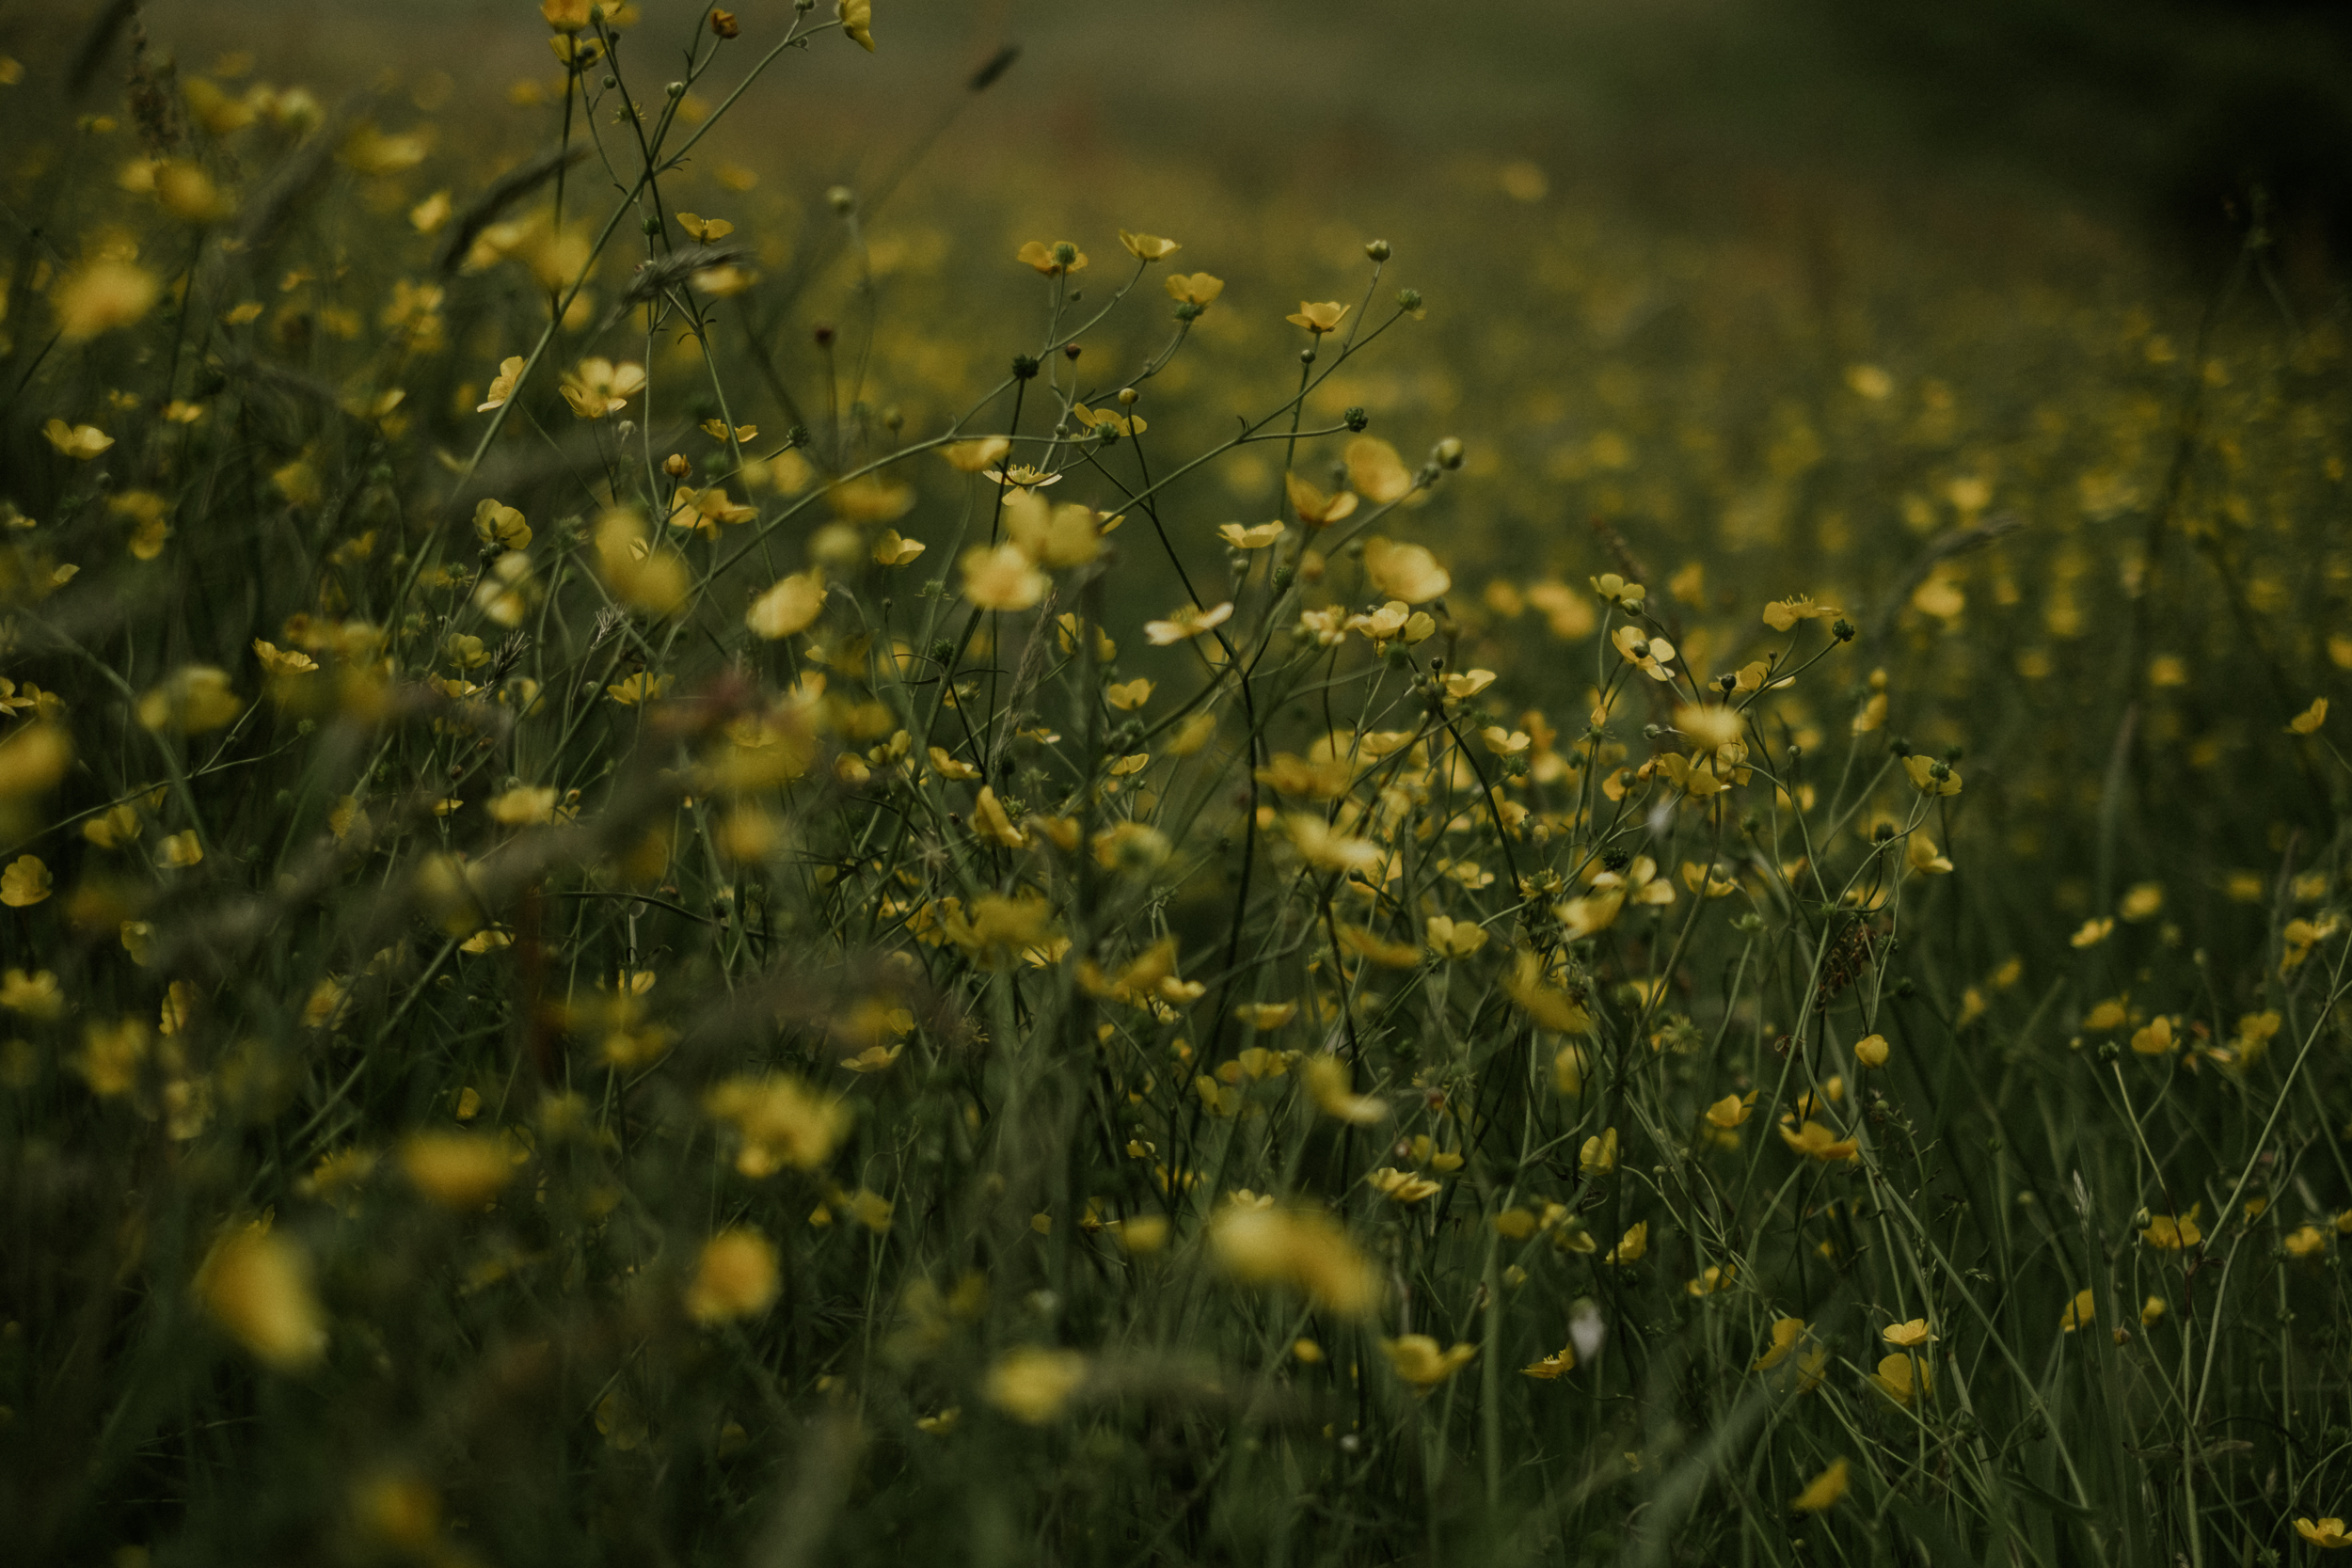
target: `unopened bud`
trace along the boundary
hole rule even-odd
[[[714,9],[709,13],[708,24],[711,33],[722,39],[732,39],[739,36],[739,28],[738,21],[734,13],[722,9]]]
[[[1391,256],[1391,247],[1385,239],[1376,239],[1366,243],[1364,249],[1366,256],[1375,262],[1385,262]]]
[[[1120,389],[1118,395],[1118,401],[1123,407],[1133,407],[1139,400],[1139,391],[1131,386]]]
[[[1433,450],[1432,458],[1442,467],[1449,470],[1457,469],[1462,466],[1464,459],[1464,446],[1458,438],[1449,436],[1440,440]]]
[[[847,216],[855,209],[855,197],[850,188],[844,185],[836,185],[828,189],[825,199],[836,214]]]

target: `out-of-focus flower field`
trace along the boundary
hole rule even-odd
[[[2352,672],[2344,324],[2247,208],[2210,276],[2054,198],[1797,171],[1710,208],[1706,188],[1482,137],[1400,87],[1410,155],[1343,122],[1285,162],[1197,120],[1197,146],[1054,117],[1031,62],[908,22],[925,68],[891,75],[892,5],[513,2],[511,24],[363,31],[343,54],[125,5],[0,35],[0,1502],[11,1561],[113,1564],[1041,1563],[2240,1563],[2342,1547],[2352,1505],[2352,1032],[2344,1022],[2347,771],[2328,710]],[[1237,67],[1229,108],[1276,83],[1248,38],[1203,33],[1165,67],[1170,101]]]

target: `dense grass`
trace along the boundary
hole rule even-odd
[[[431,79],[314,96],[135,55],[127,98],[92,111],[60,48],[10,87],[1,667],[0,1512],[28,1560],[281,1561],[2239,1562],[2328,1546],[2352,1440],[2341,1246],[2352,1225],[2343,926],[2345,777],[2325,706],[2348,668],[2344,324],[2290,305],[2258,226],[2205,298],[2171,293],[2112,242],[2052,228],[2008,271],[1892,219],[1843,230],[1836,255],[1610,224],[1512,161],[1345,243],[1293,189],[1205,201],[1183,161],[1051,198],[1061,230],[952,178],[854,190],[737,128],[796,78],[854,78],[861,11],[647,12],[556,34],[563,69],[491,103]],[[1165,246],[1149,200],[1201,214]]]

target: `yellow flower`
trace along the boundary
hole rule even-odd
[[[1318,337],[1335,329],[1349,309],[1346,305],[1336,302],[1302,302],[1299,311],[1285,318],[1290,323],[1306,328]]]
[[[825,600],[822,567],[813,566],[806,571],[783,578],[754,600],[746,614],[745,624],[756,637],[774,641],[804,630],[818,619]]]
[[[1367,1180],[1373,1187],[1392,1201],[1404,1206],[1409,1206],[1434,1195],[1442,1189],[1440,1182],[1408,1172],[1383,1166],[1371,1171]]]
[[[1350,488],[1376,505],[1386,505],[1402,499],[1417,487],[1417,478],[1390,443],[1368,436],[1359,436],[1351,440],[1343,452]]]
[[[1521,1375],[1542,1381],[1555,1380],[1574,1369],[1577,1363],[1573,1346],[1565,1346],[1560,1351],[1520,1370]]]
[[[1931,1330],[1926,1319],[1920,1318],[1890,1325],[1883,1330],[1883,1338],[1888,1344],[1906,1349],[1915,1348],[1932,1341],[1936,1338]]]
[[[1053,1422],[1069,1404],[1089,1377],[1089,1363],[1084,1355],[1073,1351],[1023,1347],[1009,1352],[989,1370],[984,1388],[990,1403],[1025,1424],[1041,1426]]]
[[[1962,776],[1947,763],[1915,752],[1903,758],[1904,768],[1914,786],[1923,794],[1932,796],[1958,796],[1962,791]]]
[[[2289,733],[2304,736],[2314,734],[2324,725],[2328,711],[2328,700],[2322,697],[2313,701],[2310,706],[2292,719],[2287,726]]]
[[[1772,1343],[1752,1366],[1752,1370],[1769,1370],[1780,1364],[1792,1354],[1806,1335],[1809,1325],[1804,1320],[1794,1318],[1776,1319],[1771,1328]]]
[[[2070,944],[2078,949],[2088,948],[2104,941],[2113,930],[2116,921],[2111,917],[2099,917],[2088,921],[2069,937]]]
[[[2339,1549],[2352,1544],[2352,1537],[2346,1534],[2344,1521],[2336,1517],[2326,1517],[2315,1522],[2307,1518],[2298,1518],[2294,1521],[2296,1530],[2302,1539],[2322,1549]]]
[[[1785,1125],[1778,1130],[1786,1144],[1795,1152],[1823,1162],[1858,1159],[1858,1142],[1853,1139],[1838,1139],[1830,1130],[1812,1120],[1806,1120],[1796,1132]]]
[[[1147,263],[1161,261],[1182,247],[1178,242],[1145,233],[1135,233],[1122,229],[1118,231],[1120,244],[1136,258]]]
[[[553,786],[526,786],[508,789],[488,801],[485,809],[493,820],[506,826],[522,826],[550,823],[554,819],[557,792]]]
[[[2135,1032],[2130,1042],[2133,1051],[2143,1055],[2164,1055],[2173,1048],[2173,1029],[2169,1017],[2161,1015]]]
[[[1398,1376],[1424,1394],[1447,1380],[1477,1354],[1476,1347],[1462,1342],[1441,1351],[1433,1337],[1411,1333],[1394,1338],[1383,1338],[1379,1345]]]
[[[102,454],[115,444],[114,438],[93,425],[69,426],[63,420],[52,418],[43,427],[44,437],[54,449],[70,458],[87,462]]]
[[[194,866],[203,860],[203,850],[198,834],[193,830],[166,836],[157,847],[157,863],[167,869],[180,869]]]
[[[1948,874],[1954,869],[1952,862],[1939,851],[1933,841],[1923,832],[1915,831],[1910,836],[1906,853],[1907,861],[1913,872],[1923,875],[1936,875]]]
[[[1752,1090],[1746,1095],[1731,1094],[1709,1105],[1705,1113],[1705,1119],[1717,1129],[1727,1131],[1740,1126],[1752,1116],[1756,1091]]]
[[[1196,638],[1224,624],[1232,616],[1233,605],[1229,601],[1208,609],[1189,605],[1173,611],[1168,619],[1147,622],[1144,628],[1148,640],[1154,645],[1164,646]]]
[[[542,15],[552,30],[567,34],[580,32],[591,25],[592,16],[591,0],[542,0]]]
[[[478,1211],[485,1207],[515,1176],[515,1161],[506,1145],[495,1138],[466,1132],[428,1132],[414,1133],[402,1146],[400,1160],[404,1172],[422,1195],[435,1203],[456,1212]]]
[[[43,970],[29,974],[22,969],[11,968],[0,975],[0,1008],[51,1022],[64,1015],[65,1000],[54,972]]]
[[[1247,1284],[1285,1284],[1300,1291],[1324,1310],[1349,1317],[1364,1317],[1377,1305],[1382,1284],[1378,1272],[1340,1227],[1318,1211],[1276,1209],[1268,1199],[1266,1206],[1233,1204],[1219,1210],[1210,1225],[1211,1251],[1225,1271]]]
[[[493,546],[509,549],[526,548],[532,541],[532,534],[522,513],[493,499],[485,498],[476,505],[473,521],[478,539],[485,548]]]
[[[2167,1305],[2161,1297],[2152,1294],[2145,1299],[2139,1316],[2144,1326],[2152,1326],[2161,1321],[2167,1312]]]
[[[686,1311],[695,1322],[707,1323],[756,1316],[771,1307],[780,1291],[780,1273],[775,1246],[756,1231],[739,1228],[723,1231],[706,1243],[698,1260],[695,1277],[686,1295]]]
[[[870,53],[875,48],[871,33],[871,0],[837,0],[837,16],[845,35]]]
[[[278,1371],[300,1371],[317,1364],[325,1355],[328,1339],[326,1316],[310,1287],[309,1256],[295,1243],[258,1223],[230,1233],[213,1249],[197,1275],[196,1293],[209,1314],[258,1359]]]
[[[1837,608],[1815,603],[1806,595],[1798,595],[1767,605],[1762,613],[1763,621],[1775,631],[1786,632],[1802,621],[1835,616],[1840,613]]]
[[[1624,626],[1612,634],[1612,641],[1625,660],[1633,664],[1653,680],[1670,683],[1675,677],[1668,667],[1677,656],[1672,642],[1663,637],[1652,638],[1637,626]]]
[[[1007,543],[993,546],[975,545],[966,550],[961,560],[964,597],[978,609],[1001,611],[1019,611],[1034,608],[1051,588],[1051,581],[1017,545]]]
[[[1413,544],[1396,544],[1377,535],[1364,541],[1362,563],[1373,589],[1383,598],[1419,604],[1441,598],[1452,588],[1451,577],[1426,547]]]
[[[812,1172],[826,1164],[849,1126],[849,1110],[835,1098],[809,1088],[788,1076],[771,1074],[759,1078],[737,1077],[723,1081],[705,1097],[705,1109],[715,1119],[732,1124],[741,1141],[735,1167],[747,1178],[763,1179],[787,1166]]]
[[[1172,273],[1163,281],[1167,293],[1180,304],[1204,309],[1220,295],[1225,285],[1223,280],[1204,272],[1188,275]]]
[[[647,377],[643,366],[632,363],[617,364],[601,357],[585,358],[561,379],[559,389],[579,419],[595,420],[625,409],[629,399],[645,387]]]
[[[1253,550],[1266,547],[1277,542],[1286,526],[1279,520],[1248,528],[1237,522],[1230,522],[1220,526],[1218,533],[1232,548],[1244,550]]]
[[[153,274],[126,259],[102,256],[68,275],[53,296],[62,340],[69,343],[78,343],[141,320],[161,294],[161,282]]]
[[[1644,1221],[1636,1223],[1627,1230],[1621,1240],[1605,1254],[1603,1261],[1613,1265],[1629,1264],[1638,1261],[1645,1255],[1647,1241],[1647,1224]]]
[[[2181,1250],[2197,1245],[2203,1237],[2197,1221],[2201,1203],[2194,1205],[2186,1216],[2156,1215],[2141,1233],[2144,1243],[2160,1250]]]
[[[1870,1383],[1888,1397],[1907,1408],[1913,1405],[1918,1396],[1931,1390],[1931,1371],[1925,1364],[1916,1364],[1911,1354],[1899,1353],[1883,1357],[1869,1379]]]
[[[1810,1513],[1826,1512],[1846,1495],[1850,1485],[1851,1461],[1840,1456],[1806,1485],[1791,1504],[1793,1512]]]
[[[1352,515],[1359,503],[1359,496],[1344,489],[1328,497],[1316,486],[1293,473],[1285,473],[1286,493],[1302,525],[1311,530],[1320,530]]]
[[[183,666],[140,698],[136,711],[140,723],[151,730],[173,729],[191,736],[220,728],[233,721],[246,705],[230,689],[228,673],[211,666]]]
[[[54,885],[51,874],[44,863],[36,856],[25,853],[0,871],[0,904],[11,908],[26,908],[39,904],[51,896]]]
[[[1009,452],[1009,441],[1004,436],[988,436],[951,443],[940,449],[942,455],[952,467],[964,473],[982,473],[992,467]]]
[[[1873,1034],[1857,1042],[1853,1048],[1853,1053],[1858,1063],[1863,1067],[1873,1069],[1881,1067],[1888,1060],[1890,1050],[1888,1043],[1883,1035]]]
[[[1041,242],[1030,241],[1024,245],[1015,259],[1048,277],[1072,274],[1084,269],[1089,263],[1089,258],[1069,241],[1057,241],[1050,247]]]
[[[674,214],[678,224],[690,236],[702,243],[708,244],[733,233],[736,227],[727,220],[717,218],[705,219],[691,213],[682,211]]]
[[[2305,1225],[2291,1232],[2282,1239],[2281,1244],[2289,1257],[2296,1259],[2306,1259],[2324,1255],[2326,1244],[2325,1233],[2316,1226]]]
[[[923,542],[904,538],[894,529],[886,529],[877,537],[872,552],[872,558],[878,564],[893,567],[910,564],[923,554],[928,546]]]
[[[1457,959],[1470,958],[1485,947],[1490,940],[1490,933],[1486,927],[1467,919],[1458,921],[1440,915],[1433,915],[1427,919],[1424,928],[1424,940],[1430,951],[1444,958]]]
[[[1581,1147],[1579,1164],[1581,1171],[1594,1175],[1608,1175],[1617,1168],[1619,1135],[1613,1126],[1604,1130],[1602,1133],[1587,1138]]]
[[[1309,1097],[1322,1114],[1353,1125],[1373,1125],[1384,1119],[1390,1112],[1387,1103],[1375,1097],[1355,1093],[1351,1087],[1348,1068],[1335,1057],[1327,1054],[1311,1057],[1302,1070],[1302,1079]],[[1375,1172],[1374,1180],[1389,1196],[1406,1204],[1415,1200],[1382,1183],[1382,1172]],[[1437,1184],[1429,1183],[1429,1190],[1434,1193]],[[1295,1005],[1282,1005],[1294,1011]]]

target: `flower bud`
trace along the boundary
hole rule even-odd
[[[1458,469],[1464,462],[1464,450],[1462,442],[1457,438],[1449,436],[1440,440],[1433,450],[1433,459],[1443,468],[1450,470]]]
[[[1139,391],[1132,387],[1122,388],[1118,394],[1118,402],[1124,407],[1133,407],[1139,400]]]
[[[1406,312],[1418,312],[1423,308],[1422,296],[1418,290],[1407,289],[1400,291],[1397,299],[1399,307]]]
[[[1391,254],[1391,247],[1385,239],[1376,239],[1366,243],[1364,250],[1369,259],[1376,262],[1384,262],[1389,260]]]
[[[834,185],[826,192],[826,200],[835,214],[844,216],[848,215],[855,209],[855,198],[853,192],[846,185]]]
[[[1040,370],[1039,362],[1035,358],[1025,354],[1013,356],[1011,363],[1011,373],[1016,380],[1025,381],[1035,378]]]
[[[673,453],[668,456],[663,465],[663,471],[674,479],[684,479],[691,473],[692,466],[690,460],[678,453]]]
[[[1366,429],[1370,421],[1368,412],[1359,405],[1351,405],[1343,413],[1343,422],[1349,431],[1359,434]]]
[[[739,35],[739,25],[734,13],[722,9],[714,9],[709,13],[708,24],[711,33],[722,39],[733,39]]]

